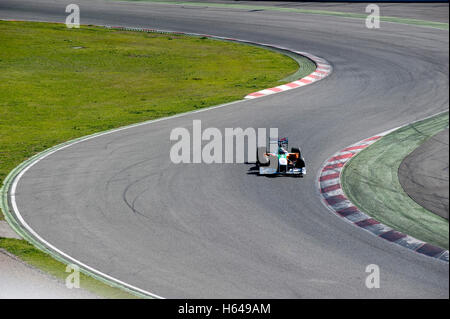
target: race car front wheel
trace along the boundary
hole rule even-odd
[[[270,162],[264,155],[266,152],[266,148],[264,147],[258,147],[257,150],[257,165],[260,166],[269,166]]]

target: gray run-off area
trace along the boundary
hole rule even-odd
[[[419,204],[425,208],[447,219],[448,221],[449,213],[449,130],[447,129],[432,137],[416,149],[404,159],[399,168],[399,180],[406,193]]]

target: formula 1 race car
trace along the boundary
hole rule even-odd
[[[288,138],[282,138],[278,139],[269,139],[269,152],[266,147],[257,147],[257,167],[258,165],[260,175],[291,175],[299,177],[303,177],[306,173],[305,161],[299,148],[295,147],[291,147],[291,152],[287,152],[288,146]]]

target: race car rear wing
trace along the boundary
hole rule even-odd
[[[273,138],[269,137],[269,145],[268,149],[270,153],[277,154],[278,154],[278,150],[280,146],[286,150],[288,150],[288,139],[287,137],[279,138]]]

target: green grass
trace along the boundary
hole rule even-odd
[[[66,265],[54,259],[47,254],[37,249],[29,243],[23,240],[4,238],[0,237],[0,247],[15,255],[27,263],[48,273],[54,277],[64,282],[69,273],[65,272],[66,268]],[[138,297],[121,289],[112,287],[80,272],[80,288],[87,290],[93,293],[107,298],[124,299],[133,299]]]
[[[398,179],[398,170],[403,159],[428,139],[449,126],[449,114],[445,113],[401,128],[387,135],[352,158],[344,168],[341,177],[344,192],[351,201],[362,211],[384,224],[418,239],[448,249],[449,245],[449,224],[447,220],[427,210],[418,204],[405,193]]]
[[[296,61],[282,54],[252,46],[195,37],[109,30],[97,27],[83,27],[79,29],[67,29],[64,25],[40,23],[0,21],[0,141],[0,185],[10,170],[29,157],[49,147],[74,138],[113,128],[219,104],[239,99],[251,92],[285,83],[278,81],[296,72],[299,66]],[[314,63],[304,58],[300,68],[308,75]]]
[[[69,29],[60,24],[0,21],[0,185],[11,170],[30,157],[50,147],[69,140],[90,134],[126,125],[237,100],[251,92],[282,84],[292,75],[305,76],[315,69],[314,63],[305,58],[293,59],[279,53],[253,46],[198,37],[112,30],[99,27],[84,26],[79,29]],[[24,240],[0,238],[0,247],[17,256],[26,262],[49,273],[57,278],[66,279],[65,265]],[[81,286],[102,296],[113,298],[131,298],[135,296],[120,289],[114,288],[82,273]]]
[[[247,4],[225,3],[185,2],[187,1],[168,0],[165,1],[161,0],[127,0],[125,1],[145,2],[149,2],[165,4],[176,5],[199,7],[204,7],[227,8],[246,10],[261,10],[270,11],[287,12],[328,16],[357,19],[366,19],[369,14],[361,13],[341,12],[335,11],[293,8],[274,6],[267,6]],[[380,22],[389,22],[412,25],[423,27],[428,27],[446,30],[450,29],[448,23],[439,22],[416,19],[387,16],[380,16]]]

